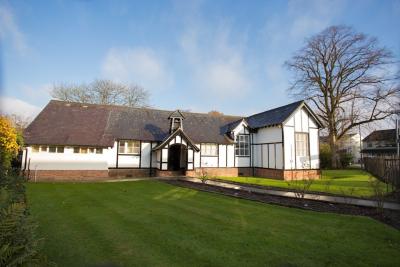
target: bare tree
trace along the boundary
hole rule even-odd
[[[112,104],[130,106],[148,106],[149,92],[143,88],[134,84],[130,85],[126,85],[109,80],[96,80],[89,84],[58,84],[54,85],[51,94],[52,97],[57,99],[66,101],[87,103],[106,104]]]
[[[326,127],[329,137],[329,142],[332,152],[332,164],[333,168],[340,167],[339,157],[336,142],[350,130],[359,125],[381,120],[389,117],[393,108],[399,101],[400,88],[396,82],[399,78],[394,71],[395,65],[394,56],[388,49],[379,46],[377,39],[355,32],[352,28],[344,26],[332,26],[307,40],[305,46],[295,54],[291,60],[284,63],[294,74],[294,79],[289,91],[293,97],[307,100],[314,106],[321,121]]]

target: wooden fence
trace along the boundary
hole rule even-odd
[[[393,186],[394,188],[399,189],[400,187],[400,158],[389,157],[367,157],[363,158],[364,168],[369,172],[379,179]]]

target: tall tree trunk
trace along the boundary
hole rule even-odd
[[[340,159],[339,154],[337,150],[337,137],[332,133],[330,133],[329,136],[329,143],[331,151],[331,165],[333,169],[341,168],[340,167]]]

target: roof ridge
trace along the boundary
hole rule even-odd
[[[175,111],[177,110],[170,110],[154,108],[144,107],[134,107],[121,105],[113,104],[99,104],[82,102],[68,101],[55,99],[51,99],[50,102],[55,102],[72,104],[87,105],[95,106],[99,106],[107,108],[113,107],[125,109],[147,110],[159,111],[164,112],[170,112],[170,113]],[[224,114],[220,116],[214,116],[210,114],[206,113],[196,112],[184,111],[181,109],[179,109],[180,112],[185,113],[192,114],[205,115],[213,117],[226,117],[245,118],[244,116],[234,115]]]

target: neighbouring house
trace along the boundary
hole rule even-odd
[[[24,134],[26,147],[23,152],[22,170],[32,179],[41,180],[74,180],[111,179],[108,177],[133,177],[183,175],[198,176],[205,173],[210,176],[237,176],[241,175],[267,177],[281,179],[297,179],[318,178],[320,173],[319,166],[319,130],[321,123],[305,102],[301,101],[246,117],[197,113],[178,111],[169,111],[146,108],[136,108],[120,106],[75,103],[52,100],[47,105],[27,128]]]
[[[388,156],[395,156],[397,152],[396,137],[396,129],[388,129],[384,130],[378,130],[374,131],[367,136],[363,140],[363,148],[361,152],[364,158],[365,157]]]
[[[341,153],[346,153],[352,155],[352,163],[360,163],[361,161],[361,153],[362,143],[361,139],[360,134],[356,133],[350,133],[342,136],[337,142],[338,151]],[[321,136],[320,138],[320,142],[322,143],[329,144],[329,137],[327,136]]]

